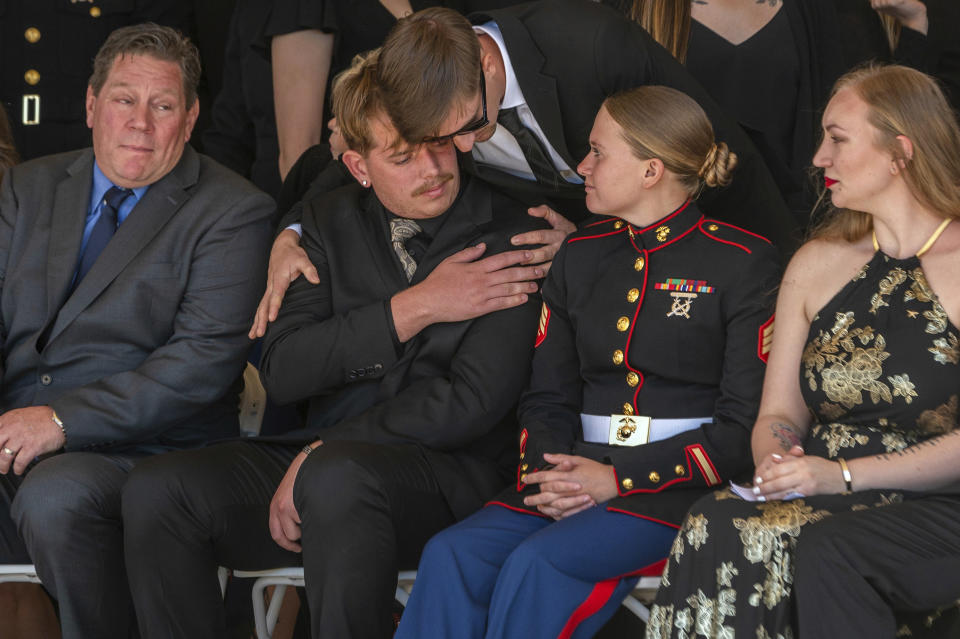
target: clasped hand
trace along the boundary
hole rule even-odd
[[[557,520],[568,517],[595,505],[607,501],[617,495],[616,482],[612,466],[579,456],[560,454],[545,454],[544,459],[553,466],[543,471],[530,473],[522,480],[528,485],[539,485],[540,493],[523,498],[527,506],[535,507],[542,513]]]
[[[839,463],[818,456],[806,455],[800,446],[794,446],[785,454],[772,453],[761,461],[754,474],[754,492],[765,501],[782,499],[791,493],[799,493],[804,496],[839,493],[846,489]]]

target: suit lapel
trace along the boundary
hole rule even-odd
[[[362,201],[360,214],[361,233],[371,260],[375,266],[390,295],[407,287],[407,281],[394,257],[393,249],[386,240],[384,222],[386,214],[382,205],[371,190],[365,192]]]
[[[494,11],[488,14],[499,26],[519,85],[528,106],[553,147],[570,167],[576,166],[577,162],[571,157],[563,131],[562,119],[559,107],[556,78],[542,72],[546,60],[531,38],[526,28],[520,20],[508,10]]]
[[[48,322],[52,321],[58,311],[61,307],[71,285],[78,263],[81,243],[92,182],[93,153],[89,150],[84,153],[67,169],[68,177],[56,186],[51,217],[51,226],[47,260],[47,296]]]
[[[109,285],[149,243],[190,197],[188,189],[197,183],[199,175],[199,160],[195,152],[188,145],[179,163],[163,178],[151,186],[141,201],[137,203],[126,220],[119,226],[116,233],[104,249],[87,274],[61,308],[49,337],[48,344],[103,292]],[[75,269],[75,260],[71,264]]]

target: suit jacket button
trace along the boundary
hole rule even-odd
[[[41,375],[40,380],[41,384],[45,386],[49,386],[52,382],[53,381],[52,377],[48,374],[45,374]]]
[[[618,349],[614,351],[612,359],[615,365],[619,365],[623,363],[624,359],[624,354],[622,350]]]
[[[618,319],[616,326],[617,330],[621,332],[625,332],[629,327],[630,321],[626,316],[623,316]]]
[[[628,303],[632,303],[636,302],[639,298],[640,293],[637,288],[631,288],[627,293],[627,298]]]
[[[684,476],[685,474],[685,467],[679,464],[675,466],[675,474],[678,476]]]
[[[636,372],[631,371],[626,375],[626,380],[629,386],[636,387],[639,383],[639,377]]]
[[[660,476],[658,472],[654,471],[652,471],[648,476],[649,480],[654,483],[658,483],[660,480]]]
[[[633,489],[634,484],[631,478],[626,478],[621,481],[621,484],[624,489],[628,491]]]

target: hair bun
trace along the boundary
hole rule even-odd
[[[728,146],[723,142],[713,143],[704,160],[698,173],[699,177],[703,179],[706,185],[710,187],[725,186],[730,183],[733,171],[737,164],[737,155],[729,150]]]

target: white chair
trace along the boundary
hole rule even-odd
[[[34,583],[38,584],[41,583],[36,573],[34,565],[30,564],[11,564],[7,565],[0,565],[0,583],[15,582]]]
[[[302,567],[292,567],[253,571],[232,570],[233,576],[239,578],[255,578],[252,590],[252,599],[257,639],[271,639],[276,625],[284,595],[288,586],[304,587],[304,575]],[[395,594],[396,599],[401,605],[406,606],[416,576],[416,571],[401,571],[398,575],[398,583]],[[266,589],[269,585],[275,587],[268,604]]]
[[[257,639],[271,639],[276,625],[281,605],[287,586],[304,587],[303,567],[293,567],[253,571],[233,570],[234,577],[256,579],[253,586],[252,597]],[[642,576],[635,588],[624,600],[623,605],[645,623],[649,620],[649,610],[646,604],[653,600],[660,582],[659,576]],[[402,606],[406,606],[416,578],[416,571],[399,571],[395,598]],[[276,586],[268,604],[266,598],[266,590],[267,586]]]

